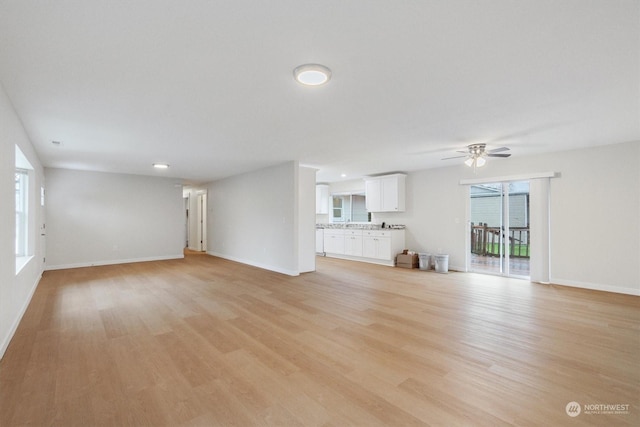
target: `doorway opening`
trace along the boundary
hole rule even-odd
[[[197,238],[196,245],[198,251],[205,252],[207,251],[207,238],[206,234],[207,226],[206,228],[207,212],[207,193],[198,193],[197,196],[197,216],[196,220],[197,234]]]
[[[185,238],[184,236],[185,249],[192,251],[203,252],[207,252],[207,190],[195,188],[185,188],[183,191],[184,213],[184,219],[185,221],[184,228]]]
[[[184,239],[185,243],[184,248],[187,249],[189,248],[189,212],[190,198],[188,194],[187,196],[183,197],[184,209],[185,214],[184,221],[185,219],[184,230]]]
[[[511,181],[470,185],[470,271],[475,272],[529,279],[530,275],[530,258],[531,252],[530,229],[530,181]]]

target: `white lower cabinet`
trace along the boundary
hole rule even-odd
[[[344,229],[324,229],[324,249],[325,253],[330,254],[345,254],[345,248]]]
[[[376,259],[386,260],[390,260],[395,258],[396,253],[401,251],[404,246],[404,230],[366,230],[363,235],[363,256]],[[392,241],[392,234],[395,237]]]
[[[395,265],[395,256],[404,249],[405,241],[404,230],[352,230],[348,229],[324,229],[324,248],[327,256],[387,265]]]
[[[389,259],[391,256],[391,239],[387,237],[363,237],[363,256],[371,258],[380,259]]]
[[[363,237],[362,230],[345,230],[345,241],[344,254],[354,256],[363,256]]]

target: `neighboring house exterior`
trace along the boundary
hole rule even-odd
[[[490,227],[500,227],[502,212],[501,205],[502,199],[500,189],[492,184],[478,185],[471,186],[470,213],[471,211],[470,220],[474,225],[485,224]],[[510,227],[529,227],[529,186],[528,182],[515,182],[509,184],[509,223]]]

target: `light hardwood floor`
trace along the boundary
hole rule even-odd
[[[0,366],[0,426],[32,425],[82,426],[103,425],[300,426],[523,425],[640,425],[640,297],[529,283],[525,281],[462,273],[441,274],[319,258],[317,272],[289,277],[209,256],[194,255],[185,259],[46,272]],[[564,407],[573,400],[581,404],[629,404],[627,414],[584,414],[569,418]]]

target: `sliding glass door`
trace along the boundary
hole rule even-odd
[[[530,237],[529,228],[530,222],[529,181],[516,181],[512,182],[501,182],[470,185],[470,214],[471,222],[470,271],[492,274],[528,278],[530,274],[529,264],[530,256]]]
[[[529,181],[519,181],[517,182],[505,183],[508,201],[508,219],[507,232],[505,237],[505,241],[508,246],[508,251],[506,251],[506,259],[508,263],[505,274],[511,276],[527,278],[530,276],[530,188]]]

